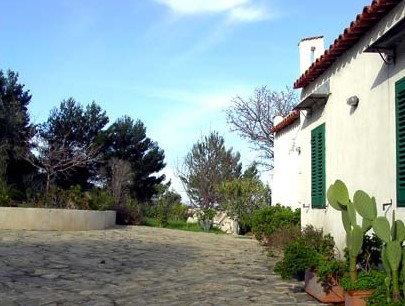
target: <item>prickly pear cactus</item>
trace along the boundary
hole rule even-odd
[[[395,210],[392,216],[392,220],[391,227],[387,218],[382,216],[376,218],[373,223],[373,227],[374,231],[379,238],[385,242],[382,251],[382,260],[384,267],[392,282],[392,296],[394,301],[398,301],[400,299],[399,278],[399,269],[401,265],[401,261],[405,263],[405,252],[402,247],[402,244],[405,239],[405,226],[402,220],[395,220]],[[403,264],[402,273],[405,278],[405,264]],[[405,293],[405,284],[403,289]]]
[[[327,198],[330,205],[335,209],[340,211],[345,210],[346,210],[347,205],[350,201],[349,194],[348,190],[345,184],[340,180],[336,180],[334,184],[331,185],[328,189],[327,194]]]
[[[353,203],[350,199],[348,190],[345,184],[340,180],[336,180],[335,183],[330,186],[327,192],[327,198],[330,206],[339,211],[341,211],[342,221],[346,234],[346,240],[350,255],[350,273],[352,281],[357,279],[357,256],[360,254],[363,243],[364,235],[372,226],[377,214],[376,201],[363,191],[358,191],[354,194]],[[357,217],[358,213],[362,218],[362,222],[358,226]]]

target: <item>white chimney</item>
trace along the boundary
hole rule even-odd
[[[273,122],[273,126],[275,126],[282,122],[284,118],[282,117],[284,116],[278,115],[276,117],[275,115]]]
[[[299,48],[300,58],[300,74],[302,75],[311,65],[318,58],[324,53],[324,43],[323,36],[319,36],[315,37],[305,38],[298,43]]]

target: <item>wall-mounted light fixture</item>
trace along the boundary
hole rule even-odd
[[[358,106],[359,100],[360,99],[356,96],[352,96],[347,99],[347,104],[354,107]]]

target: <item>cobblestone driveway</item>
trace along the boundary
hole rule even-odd
[[[302,283],[292,282],[284,282],[272,272],[274,262],[254,240],[223,235],[196,233],[145,227],[124,227],[110,230],[79,232],[38,232],[0,230],[0,305],[183,305],[320,305],[302,292]]]

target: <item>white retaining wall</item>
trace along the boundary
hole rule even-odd
[[[55,209],[39,208],[26,208],[4,207],[0,207],[0,229],[12,229],[35,230],[46,231],[50,230],[63,231],[96,230],[112,227],[115,225],[116,215],[116,211],[102,211],[80,210]]]

